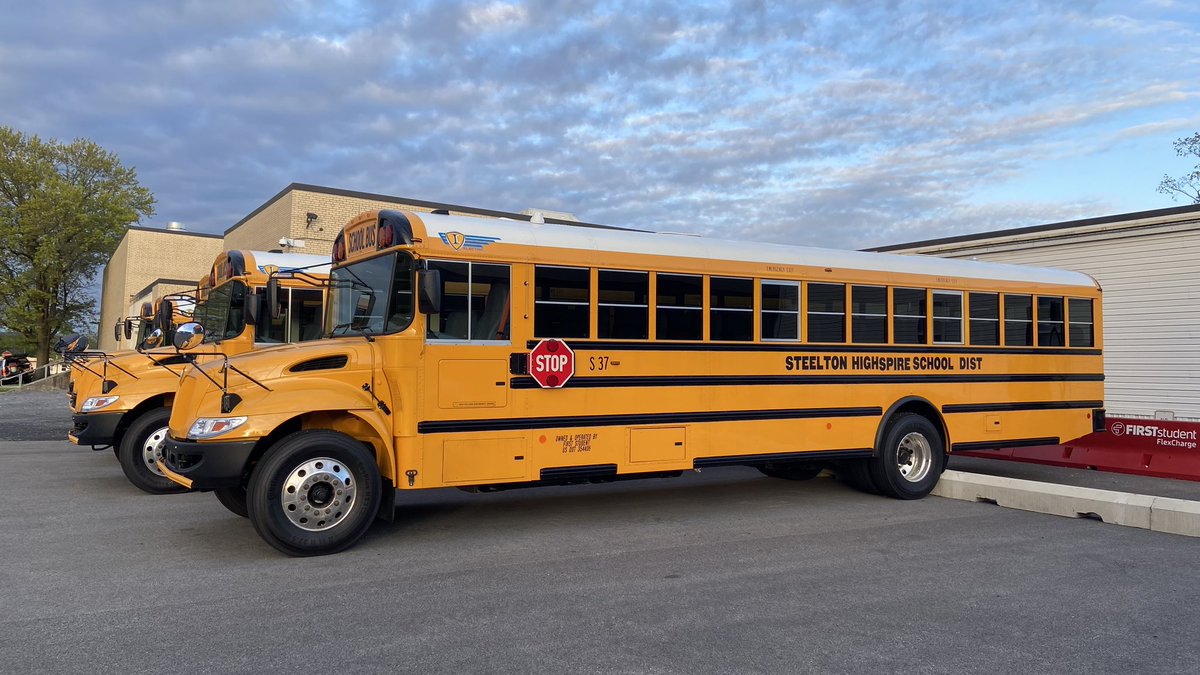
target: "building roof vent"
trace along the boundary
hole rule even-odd
[[[530,208],[522,211],[522,214],[531,217],[531,222],[544,222],[544,219],[548,218],[566,221],[579,222],[578,217],[573,214],[568,212],[537,208]]]
[[[170,221],[166,226],[166,230],[173,231],[186,231],[186,228],[183,223],[176,221]]]

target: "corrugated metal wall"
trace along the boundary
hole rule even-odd
[[[1176,222],[1074,229],[1058,232],[1044,232],[1019,240],[980,240],[894,252],[935,254],[940,256],[1063,268],[1084,272],[1098,279],[1104,290],[1103,315],[1106,379],[1106,405],[1108,413],[1153,416],[1160,411],[1170,411],[1179,419],[1200,419],[1200,220]]]

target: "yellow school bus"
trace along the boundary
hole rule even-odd
[[[154,322],[156,326],[143,341],[143,351],[103,356],[82,364],[72,392],[73,428],[68,437],[72,443],[101,449],[111,446],[131,484],[154,494],[181,490],[158,470],[157,463],[180,376],[189,364],[277,344],[315,339],[320,336],[324,307],[324,286],[328,278],[329,260],[320,256],[253,251],[228,251],[217,255],[209,275],[200,281],[190,312],[185,312],[186,299],[178,297],[160,302]],[[163,344],[164,335],[186,317],[207,331],[204,340],[183,353]],[[266,303],[268,288],[276,300]]]
[[[950,450],[1059,442],[1102,428],[1103,375],[1100,289],[1092,278],[1072,271],[722,240],[625,230],[383,211],[364,214],[350,222],[335,241],[326,324],[329,339],[247,354],[188,370],[176,397],[162,469],[170,479],[196,490],[216,490],[225,503],[241,498],[258,533],[275,548],[295,556],[328,553],[350,546],[378,515],[391,517],[396,491],[451,487],[480,490],[668,475],[721,465],[751,465],[770,476],[800,481],[830,467],[862,489],[902,499],[921,498],[935,486]]]

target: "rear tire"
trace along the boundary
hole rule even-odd
[[[162,459],[163,446],[168,432],[168,424],[171,412],[169,408],[158,407],[145,412],[132,423],[122,437],[117,450],[117,457],[124,473],[133,485],[150,494],[166,494],[184,492],[185,488],[173,482],[160,472],[154,463],[157,459]]]
[[[945,461],[945,445],[939,430],[925,417],[911,413],[900,413],[892,419],[885,432],[882,444],[877,450],[877,454],[867,464],[872,481],[884,495],[899,499],[918,499],[927,495],[939,481]]]
[[[324,430],[308,430],[294,433],[284,438],[268,450],[251,475],[247,491],[248,516],[259,535],[273,547],[289,555],[298,556],[326,555],[346,549],[362,537],[375,519],[381,504],[382,482],[374,457],[360,442],[339,432]]]
[[[247,490],[245,486],[240,486],[231,488],[219,488],[214,490],[214,494],[219,502],[233,514],[243,517],[248,517],[247,496]]]

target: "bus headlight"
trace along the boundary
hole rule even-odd
[[[112,404],[118,400],[120,396],[102,396],[100,397],[91,397],[85,400],[81,408],[81,412],[86,413],[95,411],[106,407]]]
[[[188,432],[189,439],[197,440],[211,438],[232,430],[243,424],[247,420],[245,416],[240,417],[220,418],[201,418],[195,421]]]

